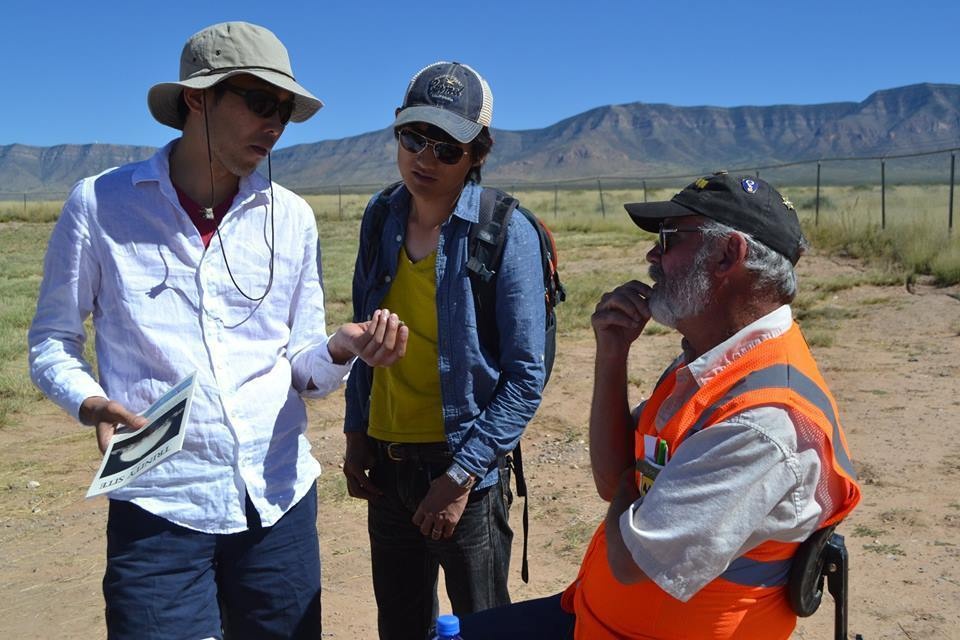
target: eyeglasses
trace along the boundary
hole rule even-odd
[[[279,111],[280,123],[286,125],[291,118],[295,103],[293,99],[281,101],[278,97],[269,91],[258,89],[244,89],[225,82],[221,84],[226,89],[242,98],[249,111],[262,118],[269,118]]]
[[[658,241],[662,255],[667,252],[668,244],[668,239],[671,234],[688,232],[689,233],[698,233],[702,230],[698,228],[690,228],[686,229],[673,227],[665,227],[663,222],[659,223]]]
[[[428,146],[432,146],[434,155],[439,162],[449,165],[456,165],[468,151],[456,144],[432,140],[410,129],[401,129],[398,135],[399,144],[407,151],[418,155]]]

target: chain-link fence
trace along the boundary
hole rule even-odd
[[[847,214],[849,209],[858,208],[883,230],[894,215],[905,221],[914,220],[922,210],[926,218],[938,218],[951,233],[954,225],[954,197],[956,157],[960,147],[874,156],[832,157],[764,165],[748,165],[727,169],[730,173],[749,174],[762,178],[794,196],[814,226],[820,225],[821,212],[830,211]],[[485,180],[484,185],[497,187],[514,194],[534,194],[538,215],[556,217],[573,211],[585,215],[620,215],[622,202],[665,199],[708,171],[631,177],[603,176],[547,181],[523,181]],[[368,197],[385,185],[381,184],[342,184],[297,189],[301,193],[326,197],[324,214],[331,217],[347,218],[359,216]],[[332,203],[331,196],[336,196],[336,206]]]
[[[746,165],[727,169],[730,173],[751,174],[763,178],[793,196],[814,225],[819,225],[822,212],[862,207],[880,229],[886,229],[893,215],[908,220],[917,214],[917,198],[901,188],[910,186],[923,191],[923,206],[928,217],[940,218],[944,227],[951,233],[954,226],[954,201],[956,157],[960,147],[873,156],[832,157],[757,166]],[[585,215],[620,215],[622,202],[666,199],[694,179],[710,171],[629,177],[619,176],[600,176],[550,181],[508,181],[493,179],[484,183],[517,194],[534,195],[538,215],[556,217],[569,212]],[[308,196],[318,215],[343,219],[359,217],[368,197],[385,185],[368,183],[329,185],[294,188],[299,193]],[[0,191],[0,220],[19,219],[30,221],[51,218],[52,204],[63,202],[68,193],[54,191],[22,193]],[[852,195],[838,204],[838,197],[825,194],[824,189],[848,186]],[[902,196],[893,197],[893,192],[900,189]]]

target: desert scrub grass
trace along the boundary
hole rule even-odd
[[[19,222],[0,223],[0,300],[4,301],[0,309],[0,428],[7,426],[13,414],[42,397],[29,380],[27,362],[27,332],[36,308],[37,293],[42,275],[43,256],[52,225],[48,223],[34,224]]]
[[[956,236],[952,236],[952,242],[930,260],[930,273],[934,278],[935,282],[940,285],[946,286],[960,282],[960,239]]]
[[[318,219],[318,230],[320,239],[321,259],[323,270],[322,276],[327,327],[328,333],[333,333],[336,328],[352,319],[352,279],[359,242],[360,217],[346,220],[332,219]]]
[[[322,504],[347,502],[349,496],[347,486],[346,477],[335,468],[331,470],[326,470],[319,477],[317,481],[318,498]]]
[[[26,203],[13,201],[0,201],[0,223],[15,222],[46,223],[55,222],[59,217],[63,201],[32,201],[28,200]]]
[[[643,335],[666,335],[671,333],[675,330],[650,320],[643,330]]]
[[[563,543],[559,551],[565,555],[573,555],[582,554],[584,549],[591,539],[598,525],[598,523],[591,520],[587,520],[577,517],[561,531]]]
[[[795,315],[798,322],[808,324],[825,323],[830,326],[834,326],[838,320],[856,318],[861,315],[859,311],[853,308],[838,307],[828,306],[798,310]]]
[[[856,525],[852,531],[851,535],[855,537],[862,537],[877,538],[887,533],[887,531],[883,529],[872,528],[865,525]]]
[[[813,247],[829,254],[853,257],[887,270],[897,270],[906,275],[931,275],[939,286],[960,283],[960,242],[956,235],[947,232],[946,204],[948,200],[948,187],[941,185],[898,185],[887,188],[885,229],[879,201],[879,188],[831,187],[828,196],[821,196],[821,212],[817,223],[807,198],[802,200],[801,216],[805,232]]]
[[[835,333],[828,329],[815,328],[803,331],[806,341],[810,347],[819,348],[827,348],[835,345]]]
[[[874,543],[872,544],[867,544],[863,545],[863,550],[887,556],[904,556],[906,555],[899,544],[890,544]]]
[[[358,194],[340,194],[306,195],[302,196],[312,208],[318,221],[345,221],[350,220],[359,221],[362,217],[366,206],[372,196],[379,189],[371,189],[370,193]]]

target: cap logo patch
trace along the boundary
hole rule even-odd
[[[781,195],[783,205],[788,209],[794,211],[795,211],[795,209],[794,205],[790,200],[785,197]]]
[[[750,194],[756,193],[758,186],[756,180],[745,178],[741,180],[741,184],[744,191]]]
[[[462,82],[452,76],[438,76],[430,81],[427,93],[430,98],[436,102],[451,103],[457,100],[461,95],[465,88]]]
[[[707,178],[700,177],[695,183],[694,182],[696,189],[700,190],[704,189],[708,184],[709,182]]]

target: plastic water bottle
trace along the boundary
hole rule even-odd
[[[433,640],[464,640],[460,634],[460,624],[457,615],[448,614],[439,616],[436,623],[436,634]]]

